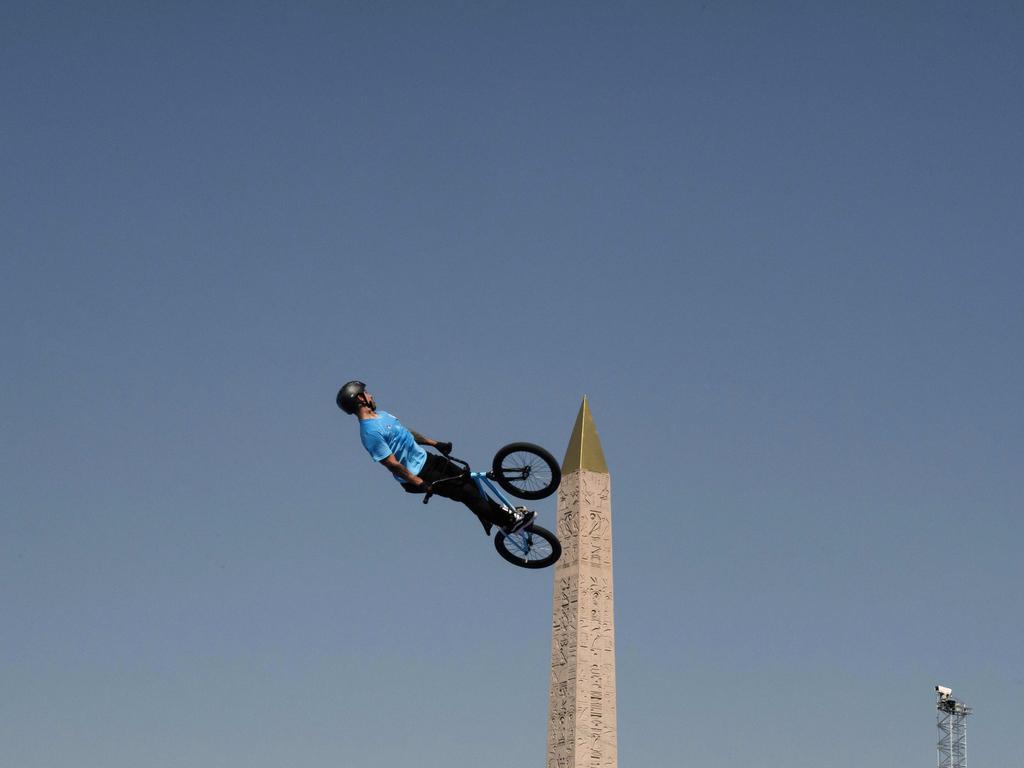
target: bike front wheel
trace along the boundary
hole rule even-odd
[[[505,491],[518,498],[528,500],[543,499],[555,492],[560,482],[562,472],[557,462],[547,450],[535,444],[523,442],[517,442],[503,446],[494,456],[492,466],[494,478]]]
[[[494,545],[499,555],[507,561],[517,566],[530,569],[540,569],[551,565],[557,561],[561,554],[561,546],[555,534],[539,526],[530,525],[520,531],[513,533],[497,532],[494,539]]]

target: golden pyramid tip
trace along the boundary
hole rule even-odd
[[[569,442],[562,467],[563,476],[581,470],[609,474],[598,434],[589,406],[587,396],[584,395]]]

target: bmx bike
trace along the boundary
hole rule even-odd
[[[503,505],[510,510],[516,508],[500,489],[517,498],[527,500],[543,499],[555,492],[561,480],[561,470],[553,456],[546,449],[531,443],[517,442],[502,446],[493,457],[491,470],[487,472],[473,472],[466,461],[447,456],[448,461],[463,467],[457,474],[434,481],[422,501],[428,503],[437,485],[463,478],[467,475],[473,480],[482,495]],[[561,546],[555,534],[548,530],[531,522],[519,530],[509,530],[499,527],[494,537],[494,545],[500,557],[517,566],[530,569],[540,569],[555,563],[561,555]],[[481,519],[486,532],[490,533],[490,525]]]

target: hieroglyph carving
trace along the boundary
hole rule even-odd
[[[564,550],[555,570],[547,768],[613,768],[617,765],[614,638],[610,482],[608,474],[580,470],[563,478],[558,495],[557,533]]]

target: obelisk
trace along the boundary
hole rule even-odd
[[[564,550],[554,572],[553,613],[547,768],[616,768],[617,755],[610,476],[586,397],[584,397],[572,432],[562,468],[563,474],[557,500],[557,534]]]

